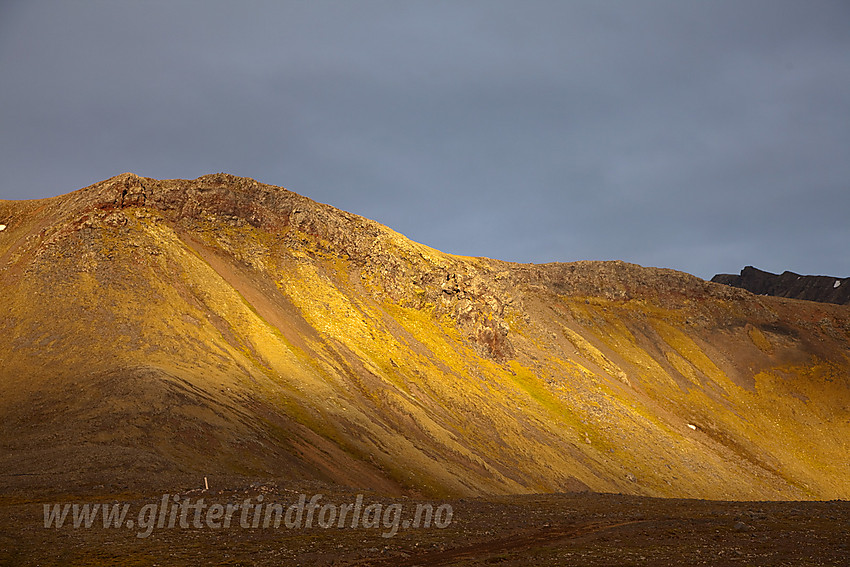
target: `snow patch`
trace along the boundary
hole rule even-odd
[[[695,430],[698,428],[694,425],[689,423],[687,425],[690,429]]]
[[[3,224],[0,224],[0,231],[1,231],[5,230],[7,225]]]
[[[841,282],[840,280],[836,280],[834,283],[834,288],[838,288],[841,284]]]

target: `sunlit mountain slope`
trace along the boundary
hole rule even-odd
[[[194,180],[157,180],[124,174],[67,195],[36,201],[0,201],[0,338],[0,481],[8,486],[145,482],[178,476],[230,474],[323,481],[390,492],[465,495],[586,489],[647,495],[747,499],[850,498],[850,310],[846,307],[755,295],[678,272],[613,262],[531,265],[449,255],[414,242],[377,223],[252,180],[217,173]]]

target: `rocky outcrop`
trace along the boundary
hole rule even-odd
[[[751,266],[746,266],[739,275],[729,274],[717,274],[710,281],[744,289],[759,295],[766,295],[813,301],[825,303],[842,304],[850,304],[850,278],[840,278],[828,276],[801,275],[788,271],[778,274],[763,271]]]
[[[489,357],[501,360],[513,353],[504,316],[507,293],[496,272],[487,265],[470,265],[409,241],[401,235],[374,221],[319,203],[283,188],[223,173],[205,175],[194,180],[160,180],[124,173],[69,194],[66,198],[45,200],[60,209],[57,216],[63,220],[41,234],[49,244],[74,235],[81,229],[120,228],[127,224],[127,215],[158,217],[192,232],[207,232],[217,245],[242,258],[247,265],[255,265],[250,255],[239,249],[242,242],[232,240],[221,229],[224,225],[235,229],[250,228],[275,233],[284,247],[314,258],[334,256],[349,262],[360,271],[360,279],[371,283],[364,289],[377,297],[418,307],[433,306],[437,315],[445,315],[454,320],[467,339]]]

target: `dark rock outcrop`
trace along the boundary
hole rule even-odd
[[[781,274],[775,274],[761,270],[751,266],[746,266],[739,275],[731,274],[719,274],[714,276],[711,281],[735,287],[742,288],[759,295],[767,295],[835,304],[850,304],[850,278],[841,278],[825,276],[800,275],[790,271],[786,271]]]

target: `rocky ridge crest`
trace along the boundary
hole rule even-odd
[[[507,305],[522,311],[522,296],[517,289],[541,287],[564,296],[595,296],[615,300],[652,297],[673,306],[699,296],[732,299],[741,295],[733,289],[713,285],[691,275],[667,269],[648,268],[619,261],[582,261],[569,263],[521,264],[489,259],[452,256],[411,241],[379,223],[309,199],[286,189],[223,173],[206,175],[193,180],[157,180],[126,172],[70,194],[54,205],[64,222],[54,224],[56,232],[41,235],[49,246],[73,232],[109,227],[119,229],[127,224],[127,215],[146,216],[151,209],[188,230],[203,230],[211,226],[250,227],[278,234],[281,245],[309,256],[332,255],[346,260],[359,270],[360,278],[372,284],[367,287],[375,296],[415,307],[433,306],[437,316],[445,315],[456,321],[463,333],[486,354],[500,360],[514,353],[504,315]],[[226,237],[213,234],[222,248],[238,248]],[[240,253],[247,265],[261,265],[262,261]]]
[[[752,266],[747,266],[738,274],[719,274],[714,276],[711,281],[747,290],[758,295],[766,295],[820,302],[846,305],[850,303],[850,278],[841,278],[828,276],[802,275],[790,271],[786,271],[781,274],[776,274],[758,269]]]

